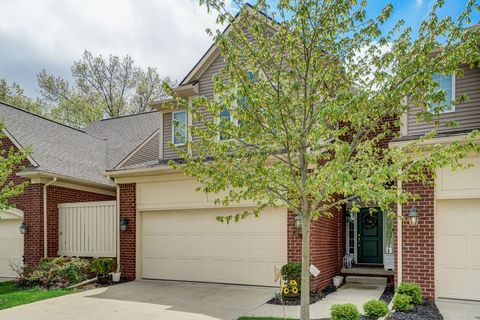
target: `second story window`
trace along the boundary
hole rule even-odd
[[[230,111],[227,109],[226,109],[221,112],[220,111],[219,119],[220,129],[222,129],[226,127],[228,123],[232,122],[233,120]],[[230,138],[226,133],[220,131],[219,138],[220,141],[227,140]]]
[[[445,92],[445,98],[443,102],[437,103],[432,103],[429,111],[435,111],[440,107],[443,109],[438,111],[441,113],[447,113],[456,111],[453,102],[455,99],[455,75],[444,75],[436,73],[432,75],[433,80],[438,83],[438,90],[441,90]]]
[[[174,145],[178,146],[183,145],[186,143],[187,131],[187,127],[186,122],[187,114],[185,110],[181,110],[183,111],[176,111],[172,113],[172,141]]]

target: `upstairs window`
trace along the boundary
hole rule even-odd
[[[181,110],[183,111],[176,111],[172,113],[172,141],[174,145],[179,146],[186,144],[187,130],[186,122],[187,114],[185,110]]]
[[[228,123],[233,122],[233,120],[230,112],[228,109],[224,109],[221,113],[220,111],[219,120],[219,126],[222,131],[226,126]],[[219,140],[221,141],[230,139],[230,138],[226,133],[222,132],[220,132],[219,136]]]
[[[447,113],[456,111],[453,102],[455,99],[455,75],[445,75],[434,73],[432,76],[433,80],[439,84],[438,90],[441,90],[445,92],[445,100],[439,103],[432,103],[429,111],[433,112],[443,106],[442,110],[439,110],[439,113]]]

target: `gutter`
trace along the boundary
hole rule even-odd
[[[48,238],[47,231],[48,227],[47,218],[47,187],[57,181],[57,177],[53,177],[53,180],[43,185],[43,202],[44,208],[43,217],[44,237],[44,257],[45,259],[48,255]]]

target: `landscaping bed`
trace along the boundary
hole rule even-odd
[[[395,291],[394,287],[392,284],[388,284],[379,299],[381,301],[383,301],[389,304],[393,298]]]
[[[414,309],[410,312],[400,312],[396,311],[391,313],[386,319],[391,320],[440,320],[444,319],[438,309],[436,305],[433,301],[424,300],[422,304],[415,305]]]

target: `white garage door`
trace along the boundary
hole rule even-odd
[[[480,199],[472,200],[439,200],[437,203],[436,244],[437,248],[436,261],[436,291],[438,297],[474,300],[480,300]]]
[[[0,277],[12,277],[16,276],[11,267],[11,265],[20,266],[23,260],[23,235],[20,234],[19,227],[22,221],[21,219],[0,219]]]
[[[242,209],[198,209],[192,210],[144,212],[142,224],[142,250],[143,278],[227,283],[274,286],[274,267],[283,265],[287,260],[287,214],[286,209],[265,209],[259,218],[250,217],[237,223],[225,224],[220,223],[215,220],[215,216],[230,214],[237,212]]]

